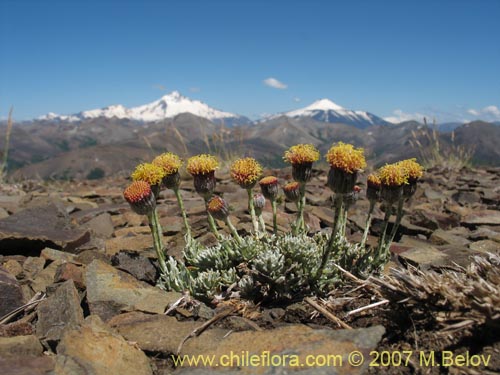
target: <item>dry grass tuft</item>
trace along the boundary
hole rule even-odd
[[[427,120],[424,118],[425,127],[412,132],[412,138],[409,143],[413,148],[417,149],[420,155],[419,158],[422,162],[425,168],[441,167],[446,169],[455,170],[459,170],[464,167],[470,167],[472,158],[476,148],[472,146],[467,147],[462,145],[455,144],[455,132],[451,131],[449,142],[442,144],[436,125],[434,120],[432,129],[428,128]]]
[[[391,270],[391,275],[383,278],[369,278],[376,285],[383,296],[393,302],[401,303],[402,301],[408,306],[426,311],[433,316],[443,332],[447,332],[483,326],[499,329],[500,325],[500,256],[490,253],[484,256],[474,256],[471,264],[467,267],[456,266],[452,269],[445,269],[440,272],[434,271],[421,271],[414,267],[406,269],[400,268]]]
[[[13,107],[11,107],[9,111],[7,126],[6,133],[5,143],[3,153],[2,163],[0,166],[0,182],[3,182],[6,174],[8,155],[9,148],[10,144],[10,139],[12,131],[13,123],[12,119]]]

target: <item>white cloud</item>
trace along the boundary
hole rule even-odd
[[[301,98],[297,97],[295,97],[294,96],[293,101],[297,103],[301,101]]]
[[[284,83],[283,83],[276,79],[272,77],[271,77],[264,80],[263,81],[264,84],[270,87],[278,89],[287,89],[288,86]]]
[[[490,105],[485,107],[481,109],[468,109],[467,112],[471,115],[475,116],[480,119],[488,121],[496,121],[500,120],[500,110],[497,106],[493,105]]]
[[[423,122],[424,117],[425,117],[429,118],[430,117],[420,113],[406,113],[400,109],[397,109],[392,112],[392,116],[385,117],[384,120],[385,120],[392,123],[398,123],[408,121],[415,120],[419,122]]]
[[[154,84],[152,87],[155,89],[157,89],[161,91],[165,91],[166,89],[166,87],[164,85],[160,84]]]

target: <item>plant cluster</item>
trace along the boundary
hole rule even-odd
[[[304,208],[306,204],[306,186],[311,178],[313,163],[319,160],[321,153],[311,144],[294,145],[284,153],[284,160],[292,165],[293,180],[281,187],[285,197],[298,206],[297,215],[289,233],[278,233],[277,220],[277,204],[280,188],[279,179],[274,176],[263,176],[263,167],[253,158],[238,159],[230,166],[231,179],[248,193],[248,208],[252,221],[253,232],[242,238],[231,221],[229,205],[223,197],[214,194],[216,183],[215,172],[220,164],[214,156],[205,153],[188,158],[186,170],[192,175],[195,190],[205,202],[209,227],[217,239],[217,244],[210,247],[203,246],[193,238],[179,190],[179,170],[183,163],[179,157],[170,153],[162,154],[149,163],[140,164],[132,174],[133,183],[124,190],[124,197],[136,213],[147,215],[161,271],[159,286],[168,290],[187,291],[196,298],[210,301],[237,296],[259,301],[290,299],[309,294],[324,294],[343,280],[337,265],[361,277],[379,272],[389,259],[389,248],[403,215],[403,205],[415,192],[417,182],[423,174],[422,168],[414,158],[381,167],[376,173],[368,176],[366,194],[370,204],[363,240],[358,244],[349,243],[345,236],[348,208],[357,200],[361,189],[356,184],[358,175],[366,165],[363,150],[341,142],[331,147],[326,156],[330,168],[327,185],[333,191],[334,223],[331,233],[322,232],[310,235],[304,220]],[[184,220],[186,244],[181,261],[166,254],[162,244],[162,233],[156,209],[156,198],[163,187],[174,191]],[[377,202],[383,202],[385,213],[383,230],[376,248],[365,247],[374,208]],[[262,214],[266,200],[270,200],[273,217],[272,233],[268,233]],[[231,235],[219,233],[217,221],[225,223]],[[393,212],[397,215],[392,230],[388,232],[388,224]],[[253,191],[258,184],[261,193]]]

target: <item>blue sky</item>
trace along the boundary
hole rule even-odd
[[[383,117],[406,118],[436,117],[439,122],[472,119],[500,120],[500,0],[400,1],[141,1],[50,1],[0,0],[0,117],[5,117],[12,104],[16,119],[29,119],[50,112],[65,114],[116,104],[135,106],[150,102],[173,90],[220,109],[256,118],[263,114],[281,112],[305,106],[318,99],[326,97],[347,108],[365,110]]]

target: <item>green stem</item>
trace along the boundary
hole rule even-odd
[[[209,226],[211,230],[215,236],[217,240],[220,240],[221,238],[219,233],[214,219],[212,215],[207,211],[207,217],[209,225]]]
[[[305,225],[303,213],[304,213],[304,209],[306,201],[305,196],[305,189],[306,183],[302,182],[301,181],[299,189],[300,197],[299,201],[297,205],[298,209],[297,217],[295,227],[295,234],[297,234],[305,229]]]
[[[276,236],[277,232],[277,205],[275,200],[273,200],[271,201],[273,216],[273,232]]]
[[[162,239],[162,234],[161,227],[159,223],[158,216],[156,208],[149,214],[148,213],[148,218],[149,224],[153,239],[153,243],[154,247],[162,273],[167,273],[167,267],[165,261],[165,256],[163,251],[163,247],[161,237]]]
[[[192,240],[191,229],[188,221],[187,216],[182,198],[180,192],[178,188],[173,189],[173,190],[177,199],[178,204],[181,211],[182,216],[186,232],[187,244],[190,244]]]
[[[242,240],[233,224],[232,223],[229,217],[228,216],[225,220],[226,225],[227,225],[231,232],[233,236],[240,245],[242,244]]]
[[[375,205],[375,200],[370,200],[370,204],[364,232],[360,246],[362,248],[364,248],[366,243],[369,232],[370,226],[371,226],[372,216]]]
[[[404,214],[403,206],[404,204],[404,199],[405,198],[401,197],[398,203],[397,214],[395,223],[391,231],[390,237],[389,238],[386,242],[385,247],[389,247],[393,240],[396,235],[399,226],[401,222],[402,218]]]
[[[251,188],[249,188],[248,190],[247,188],[248,198],[248,206],[250,213],[253,226],[255,234],[258,235],[259,231],[258,223],[254,205],[253,193]]]
[[[263,234],[266,234],[266,227],[262,214],[260,214],[259,213],[258,218],[261,228]]]
[[[386,253],[385,244],[385,239],[389,221],[392,213],[392,205],[390,205],[390,206],[386,208],[386,211],[384,219],[384,223],[381,235],[380,236],[377,251],[376,260],[380,260],[386,256],[385,251]]]

